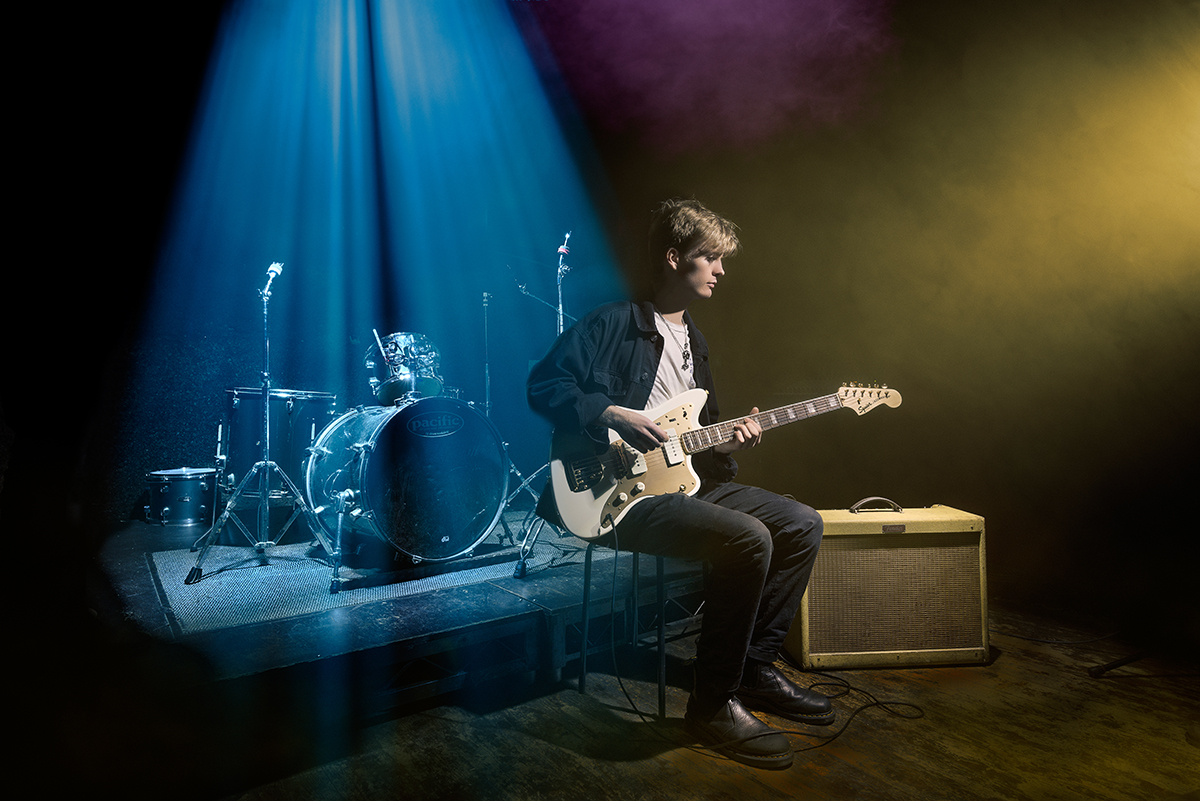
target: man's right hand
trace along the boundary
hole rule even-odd
[[[606,408],[597,419],[597,422],[616,432],[618,436],[628,444],[644,454],[670,439],[668,435],[648,418],[640,413],[614,405]]]

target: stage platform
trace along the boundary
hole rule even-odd
[[[500,524],[476,547],[474,555],[444,562],[413,564],[407,556],[389,567],[341,568],[339,592],[330,592],[332,571],[322,548],[305,531],[290,532],[260,554],[253,546],[215,545],[205,554],[202,579],[190,585],[184,581],[199,556],[190,546],[206,532],[203,526],[159,525],[135,522],[120,527],[105,543],[94,565],[110,591],[92,605],[103,622],[134,627],[149,637],[189,649],[206,664],[208,681],[226,681],[324,663],[350,663],[359,677],[371,676],[371,707],[399,706],[509,674],[540,675],[556,681],[580,655],[585,542],[546,526],[540,532],[522,577],[515,576],[519,553]],[[643,639],[653,642],[657,591],[655,558],[641,556],[635,582],[633,554],[594,550],[588,654],[640,639],[633,633],[649,632]],[[702,564],[665,559],[669,621],[696,617],[703,583]],[[503,524],[519,538],[528,512],[505,512]]]

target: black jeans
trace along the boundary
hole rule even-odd
[[[599,539],[602,545],[626,550],[677,558],[705,560],[712,566],[705,583],[705,602],[696,663],[697,692],[712,698],[729,697],[739,686],[746,657],[770,663],[776,660],[808,582],[824,532],[821,515],[809,506],[762,489],[730,482],[704,489],[694,497],[677,494],[649,498],[634,506],[613,532]]]

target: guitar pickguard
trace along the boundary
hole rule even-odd
[[[593,538],[611,530],[637,502],[653,496],[682,492],[692,496],[701,484],[679,440],[680,435],[699,426],[698,416],[706,398],[704,390],[695,389],[674,398],[667,404],[642,412],[670,435],[670,441],[644,455],[626,444],[610,431],[610,441],[607,451],[598,454],[588,437],[580,435],[555,436],[551,456],[551,482],[560,517],[568,531],[583,538]]]

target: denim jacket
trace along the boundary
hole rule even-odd
[[[545,357],[532,368],[527,384],[527,399],[532,409],[550,421],[557,430],[584,431],[598,444],[608,445],[608,432],[594,422],[608,405],[644,410],[655,379],[664,344],[654,322],[653,303],[612,302],[593,310],[560,336]],[[694,361],[693,373],[697,386],[706,390],[709,396],[699,418],[700,425],[710,425],[720,421],[706,340],[685,312]],[[736,476],[737,464],[731,456],[708,450],[695,454],[692,464],[705,485],[728,482]]]

